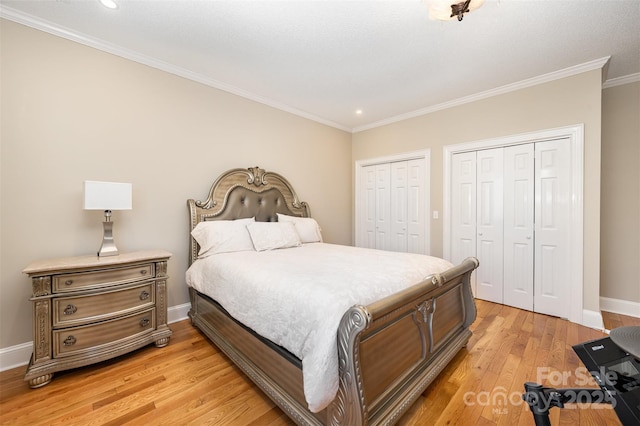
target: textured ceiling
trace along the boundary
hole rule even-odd
[[[465,16],[463,22],[429,20],[426,5],[421,1],[268,1],[118,0],[119,9],[106,9],[96,0],[0,1],[2,17],[53,33],[343,129],[356,131],[480,94],[498,92],[500,88],[554,73],[562,76],[562,70],[578,69],[585,64],[600,65],[610,56],[606,78],[614,79],[640,73],[640,0],[489,0],[479,9]]]

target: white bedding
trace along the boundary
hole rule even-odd
[[[186,273],[187,284],[215,299],[235,318],[258,333],[285,348],[302,360],[305,398],[312,413],[322,411],[334,398],[338,388],[337,330],[342,316],[347,309],[356,304],[366,305],[422,281],[426,276],[447,270],[452,264],[442,259],[423,255],[391,252],[320,243],[312,243],[293,248],[259,252],[251,251],[218,254],[195,261]]]

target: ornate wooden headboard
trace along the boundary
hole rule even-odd
[[[233,169],[224,173],[215,180],[211,187],[207,198],[203,202],[192,199],[187,200],[190,216],[190,222],[189,233],[202,221],[213,220],[233,220],[241,218],[255,217],[256,221],[277,221],[277,213],[303,217],[310,217],[310,209],[306,202],[301,202],[289,182],[282,175],[272,172],[268,172],[258,167],[252,167],[245,169]],[[196,260],[199,247],[194,238],[189,234],[190,239],[189,260],[189,266]]]

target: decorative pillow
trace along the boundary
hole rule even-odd
[[[308,218],[291,216],[278,213],[277,216],[279,222],[292,222],[295,226],[296,230],[300,237],[302,243],[322,242],[321,230],[316,220],[312,218]]]
[[[200,247],[198,257],[203,258],[214,254],[241,251],[253,251],[254,247],[251,238],[247,229],[248,224],[255,222],[255,218],[244,218],[246,219],[228,220],[221,220],[205,221],[198,223],[191,233],[193,237],[198,243]]]
[[[301,241],[293,223],[287,222],[254,222],[247,225],[247,228],[256,251],[260,251],[277,249],[301,246]]]

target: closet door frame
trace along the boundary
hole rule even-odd
[[[425,191],[424,214],[425,225],[424,223],[425,254],[429,255],[431,250],[430,245],[430,231],[431,227],[430,220],[430,184],[431,162],[430,149],[422,150],[368,159],[359,160],[355,162],[355,174],[354,179],[355,197],[354,231],[355,229],[354,241],[356,246],[360,246],[360,242],[366,232],[364,225],[360,220],[364,202],[363,195],[360,190],[361,175],[364,167],[378,164],[414,160],[422,160],[424,163],[424,185]]]
[[[571,259],[569,263],[570,273],[569,294],[573,295],[568,302],[570,303],[567,319],[573,323],[583,324],[583,275],[584,251],[583,247],[584,173],[584,124],[544,130],[527,133],[446,146],[443,147],[443,258],[451,260],[451,176],[452,156],[457,153],[509,146],[560,139],[569,139],[571,163],[571,191],[572,201],[571,205],[570,246]]]

